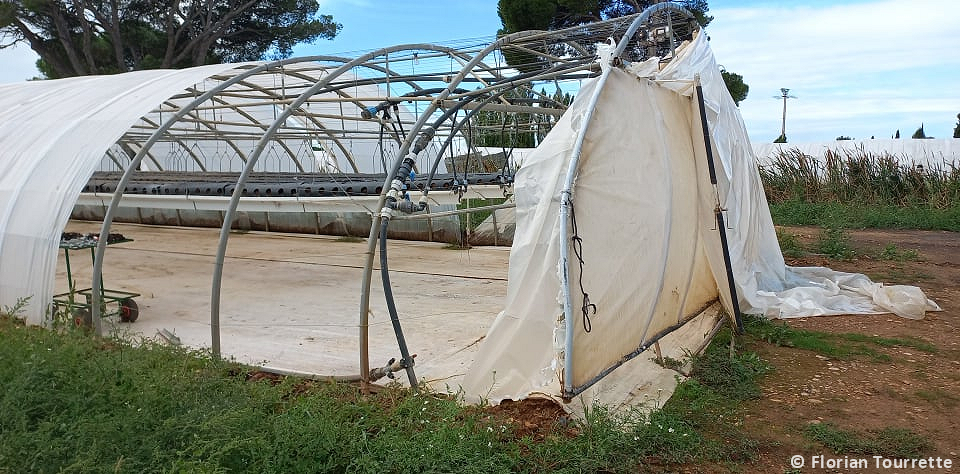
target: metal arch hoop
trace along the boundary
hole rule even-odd
[[[95,333],[102,336],[102,331],[99,294],[102,289],[100,281],[105,253],[105,243],[122,196],[122,191],[130,181],[134,170],[138,169],[143,159],[148,156],[153,145],[179,121],[205,102],[230,87],[243,82],[249,77],[290,64],[319,61],[337,61],[349,64],[340,68],[341,72],[353,67],[378,54],[384,50],[378,50],[361,58],[350,60],[334,56],[320,55],[274,61],[252,66],[241,65],[234,69],[247,67],[247,69],[223,81],[188,103],[166,120],[149,137],[131,160],[117,184],[117,187],[106,210],[100,232],[102,238],[95,250],[92,281],[93,305],[92,317]],[[454,49],[441,46],[416,44],[393,47],[394,50],[411,49],[427,49],[449,54],[461,54]],[[219,355],[219,330],[218,323],[212,323],[212,344],[215,354]],[[218,308],[213,308],[211,320],[218,320]],[[363,65],[372,69],[390,73],[382,68],[371,65]],[[335,76],[331,76],[320,82],[326,83]],[[221,275],[216,275],[215,279],[218,283]],[[219,295],[219,287],[215,290]]]
[[[574,387],[572,377],[574,368],[572,355],[575,322],[574,321],[572,297],[570,287],[568,266],[569,256],[567,224],[570,220],[573,190],[573,182],[577,174],[578,166],[585,138],[590,126],[599,97],[614,65],[604,69],[591,96],[587,111],[582,121],[583,125],[577,135],[569,161],[563,189],[560,198],[560,226],[559,239],[561,275],[561,286],[563,298],[564,327],[563,380],[563,398],[572,398],[590,386]],[[670,3],[661,3],[649,7],[636,17],[618,42],[611,59],[616,60],[622,55],[630,41],[640,27],[648,21],[652,15],[663,12],[676,12],[692,18],[692,14],[686,9]]]
[[[101,228],[100,237],[95,252],[92,281],[92,321],[96,335],[102,335],[102,329],[100,309],[100,293],[102,289],[100,281],[106,246],[107,237],[121,199],[123,190],[129,182],[134,170],[138,169],[140,164],[151,148],[172,126],[198,106],[213,97],[220,92],[250,76],[266,71],[284,64],[318,60],[313,57],[308,57],[270,62],[255,66],[219,84],[193,100],[182,108],[155,130],[128,165],[118,183],[105,214]]]

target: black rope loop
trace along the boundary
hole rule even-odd
[[[572,241],[574,253],[578,260],[579,264],[579,285],[582,296],[582,320],[585,333],[591,332],[592,328],[592,323],[590,318],[591,314],[596,315],[597,311],[596,304],[591,303],[587,292],[585,291],[583,281],[583,270],[585,263],[583,257],[583,240],[578,234],[578,230],[574,208],[572,201],[568,200],[567,203],[570,209],[572,232]]]

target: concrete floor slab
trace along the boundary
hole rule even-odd
[[[351,375],[359,373],[359,300],[366,242],[323,236],[251,232],[231,234],[224,264],[220,318],[222,353],[243,363],[325,375]],[[409,351],[417,354],[416,375],[441,390],[448,386],[454,389],[470,364],[481,340],[502,306],[506,290],[509,247],[450,250],[443,244],[390,240],[388,254],[393,289]],[[139,293],[140,318],[130,325],[109,319],[105,328],[132,336],[155,338],[161,329],[177,335],[185,346],[210,348],[210,304],[213,269],[219,229],[171,227],[116,224],[110,229],[134,240],[108,247],[104,261],[104,287]],[[381,365],[400,354],[383,295],[378,271],[372,281],[370,332],[370,366]],[[72,251],[73,276],[78,285],[89,286],[93,263],[86,251]],[[100,222],[70,221],[65,232],[99,233]],[[66,272],[62,250],[57,275],[57,292],[67,291]]]

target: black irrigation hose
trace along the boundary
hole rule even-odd
[[[387,231],[389,219],[385,218],[382,220],[379,238],[380,240],[380,264],[383,289],[391,321],[396,335],[403,364],[405,367],[409,382],[414,393],[418,392],[417,381],[413,366],[413,360],[410,356],[402,330],[399,319],[393,295],[389,275],[387,253]]]
[[[383,143],[384,132],[385,128],[381,122],[380,129],[378,139],[378,144],[380,151],[380,159],[384,175],[388,172],[386,163],[385,154]]]
[[[397,118],[396,124],[399,128],[399,134],[401,142],[406,139],[406,133],[403,127],[402,120],[400,119],[400,115],[399,108],[397,104],[393,104],[394,113]]]
[[[380,263],[382,283],[384,294],[391,320],[397,339],[403,365],[406,371],[412,390],[416,393],[418,389],[416,377],[413,366],[414,362],[410,356],[402,330],[393,295],[389,276],[387,252],[387,234],[389,222],[389,218],[382,218],[379,237],[380,247]],[[467,104],[477,99],[480,95],[472,95],[459,99],[456,105],[446,110],[434,123],[433,130],[437,130],[445,121],[456,114]],[[445,88],[419,90],[400,97],[429,95],[443,91]],[[497,82],[497,84],[519,80],[544,73],[542,70],[534,73],[527,73]],[[385,101],[366,113],[371,115],[395,105],[392,101]],[[428,190],[443,151],[441,150],[428,177],[428,185],[424,190]],[[506,93],[509,89],[504,90],[485,99],[484,104]],[[457,88],[454,92],[461,94],[468,92]],[[460,124],[465,123],[473,114],[467,114],[465,119]],[[420,150],[414,150],[415,154]]]
[[[720,197],[717,188],[717,179],[708,121],[705,109],[702,86],[697,81],[696,91],[706,158],[711,182],[714,188],[716,195],[715,217],[721,240],[721,247],[724,260],[726,277],[730,294],[735,326],[735,332],[740,335],[744,331],[735,278],[733,272],[731,259],[726,231],[726,226],[720,201]]]

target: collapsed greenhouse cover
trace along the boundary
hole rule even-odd
[[[385,205],[393,176],[408,158],[418,170],[432,169],[447,146],[471,146],[459,129],[437,137],[431,118],[448,119],[463,108],[456,100],[478,93],[460,87],[471,76],[490,102],[504,98],[504,107],[524,107],[502,97],[511,83],[482,60],[516,41],[524,51],[554,66],[521,75],[526,88],[536,80],[568,78],[583,82],[575,99],[559,120],[540,130],[528,122],[528,133],[545,132],[514,178],[517,230],[511,255],[505,309],[494,321],[461,385],[470,400],[516,398],[538,394],[567,400],[579,396],[615,405],[652,391],[673,389],[674,372],[650,363],[647,350],[657,344],[664,355],[678,358],[703,346],[724,314],[734,318],[741,311],[776,317],[889,312],[916,319],[937,308],[918,288],[877,284],[862,276],[822,268],[791,268],[784,264],[742,120],[725,88],[704,33],[695,29],[655,55],[636,56],[635,27],[666,14],[666,24],[683,25],[684,10],[662,3],[644,14],[581,29],[582,38],[562,37],[566,56],[553,56],[528,34],[505,37],[466,56],[449,48],[426,46],[388,48],[328,67],[312,65],[330,58],[261,64],[207,66],[179,71],[146,71],[117,75],[3,86],[0,136],[8,144],[0,161],[0,304],[11,305],[24,296],[32,298],[26,312],[32,322],[42,322],[53,284],[59,235],[81,190],[104,159],[125,170],[241,171],[234,190],[241,190],[248,172],[296,170],[323,173],[388,171],[377,209]],[[411,50],[432,51],[453,65],[429,77],[445,85],[430,90],[409,79],[399,93],[381,92],[384,82],[367,82],[351,70],[360,66],[393,76],[386,61],[368,61]],[[365,331],[374,244],[393,211],[374,211],[358,328]],[[219,275],[210,301],[213,349],[219,352]],[[240,193],[225,208],[221,240],[224,248]],[[607,33],[623,43],[584,47],[574,40],[601,40]],[[370,369],[362,334],[359,351],[361,377]],[[257,73],[281,69],[280,82]],[[347,137],[376,137],[354,147]],[[399,97],[424,106],[397,107]],[[213,140],[197,147],[182,145],[189,140]],[[254,96],[270,99],[247,109]],[[224,119],[225,113],[242,115],[245,120]],[[180,152],[162,153],[156,142]],[[336,95],[338,100],[320,100],[324,93]],[[407,125],[402,132],[385,124]],[[111,208],[123,198],[117,192]]]

